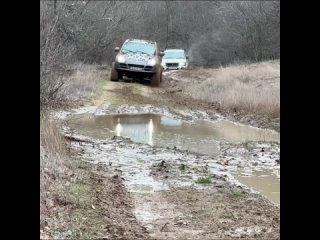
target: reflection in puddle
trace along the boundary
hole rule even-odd
[[[270,141],[279,142],[280,138],[279,134],[273,131],[255,128],[242,125],[238,125],[228,121],[221,120],[213,122],[205,121],[198,121],[193,124],[187,123],[181,121],[156,114],[119,114],[113,115],[97,116],[89,118],[78,118],[71,122],[71,126],[76,129],[81,133],[94,138],[103,139],[111,137],[114,135],[119,136],[128,137],[133,141],[150,145],[174,147],[175,146],[180,149],[193,151],[199,153],[210,155],[215,155],[219,153],[218,141],[224,140],[233,143],[242,143],[248,141]]]
[[[235,178],[239,180],[240,182],[264,195],[269,199],[275,203],[280,205],[280,179],[269,171],[265,170],[266,171],[255,171],[249,176],[245,176],[240,172],[238,172],[234,174]]]
[[[238,143],[242,143],[248,141],[274,142],[280,143],[280,135],[278,132],[268,129],[262,129],[248,126],[244,125],[236,124],[232,122],[224,120],[219,120],[214,122],[205,121],[201,121],[203,125],[205,125],[212,128],[212,132],[214,132],[214,137],[218,140],[223,140],[228,142],[237,144]]]

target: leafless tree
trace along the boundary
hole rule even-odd
[[[90,63],[112,63],[114,56],[114,46],[120,46],[126,38],[142,38],[157,41],[161,48],[183,48],[189,51],[191,60],[194,64],[203,65],[212,65],[227,64],[237,60],[259,61],[265,59],[276,58],[280,57],[280,6],[279,1],[162,1],[55,1],[40,1],[40,99],[42,104],[52,101],[63,84],[63,76],[65,68],[68,64],[78,61]]]

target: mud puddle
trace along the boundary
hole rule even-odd
[[[279,134],[273,131],[260,129],[237,124],[223,120],[219,120],[212,122],[202,120],[189,123],[157,114],[116,114],[112,115],[90,116],[84,117],[74,116],[69,125],[82,134],[90,137],[102,140],[114,136],[128,137],[135,142],[147,144],[154,146],[169,147],[175,147],[182,150],[187,150],[198,153],[209,155],[215,155],[219,154],[219,141],[224,141],[237,144],[251,141],[280,142]]]
[[[237,172],[233,173],[234,177],[242,183],[250,187],[254,190],[259,192],[270,200],[276,204],[280,204],[280,179],[275,175],[269,171],[267,170],[263,170],[261,171],[255,171],[249,176],[247,176],[241,172]]]
[[[101,140],[108,139],[114,136],[118,136],[130,138],[134,142],[146,144],[153,146],[167,147],[180,149],[211,156],[216,156],[220,154],[219,142],[223,141],[235,144],[239,144],[249,142],[280,142],[280,134],[274,131],[256,128],[238,124],[224,120],[211,121],[197,120],[192,123],[158,114],[145,113],[143,114],[120,114],[98,115],[74,115],[70,122],[70,126],[82,135]],[[252,171],[251,168],[248,176],[246,167],[240,170],[238,168],[229,170],[237,180],[243,184],[263,194],[273,202],[279,205],[280,199],[280,178],[270,171],[261,169]],[[135,185],[133,185],[131,191],[146,192],[150,191],[150,186],[146,186],[134,179]],[[241,161],[245,162],[248,158],[244,156]],[[254,157],[254,159],[259,159],[259,157]]]

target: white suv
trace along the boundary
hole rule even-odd
[[[153,86],[158,86],[162,80],[162,70],[161,61],[164,53],[159,51],[158,47],[156,42],[146,40],[132,39],[127,39],[123,44],[121,48],[117,47],[114,49],[117,53],[115,60],[112,64],[110,79],[112,81],[118,81],[124,76],[131,78],[138,78],[143,79],[148,78]]]
[[[164,51],[164,55],[162,58],[162,67],[166,70],[174,70],[187,69],[189,64],[188,56],[184,50],[182,49],[168,49]]]

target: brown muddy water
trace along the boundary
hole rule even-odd
[[[237,180],[246,185],[251,187],[254,190],[259,192],[265,196],[273,202],[277,204],[280,204],[280,179],[269,171],[268,170],[265,170],[261,171],[254,171],[252,175],[250,176],[244,176],[241,172],[233,173],[233,174]]]
[[[222,120],[213,122],[205,121],[197,121],[193,124],[184,122],[180,120],[170,118],[156,114],[118,114],[114,115],[106,115],[98,116],[86,115],[74,116],[70,125],[82,134],[91,137],[99,139],[104,139],[116,136],[128,137],[135,142],[158,146],[176,147],[183,150],[188,150],[199,153],[210,155],[215,155],[219,153],[218,141],[223,140],[232,143],[243,143],[249,141],[280,142],[280,138],[277,132],[240,125],[228,121]]]
[[[96,116],[85,114],[73,116],[70,122],[70,126],[75,129],[81,134],[87,136],[98,139],[104,139],[116,136],[128,137],[135,142],[164,147],[177,147],[178,149],[190,151],[208,155],[215,155],[219,154],[219,141],[224,141],[232,143],[243,143],[248,141],[271,142],[276,142],[280,143],[280,134],[274,131],[255,128],[243,125],[239,125],[229,121],[221,120],[212,122],[206,121],[197,121],[193,123],[189,123],[179,120],[156,114],[121,114]],[[240,182],[263,194],[272,201],[276,203],[280,203],[280,181],[277,177],[266,171],[267,172],[255,172],[250,176],[243,176],[241,172],[233,173]]]

